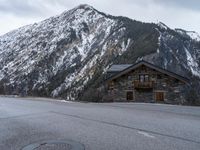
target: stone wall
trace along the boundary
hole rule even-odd
[[[181,104],[185,102],[184,95],[183,90],[182,90],[185,85],[183,82],[165,74],[163,74],[154,70],[150,68],[145,68],[145,71],[140,68],[137,68],[137,69],[110,82],[112,82],[112,86],[110,88],[108,85],[108,95],[105,95],[105,97],[111,97],[109,98],[113,100],[111,101],[121,101],[126,102],[127,100],[127,91],[133,91],[134,96],[134,101],[141,102],[155,102],[155,98],[154,93],[156,91],[163,91],[165,96],[164,97],[164,102],[166,103],[177,104]],[[148,89],[139,89],[134,87],[133,81],[138,79],[139,74],[142,74],[140,73],[148,74],[150,78],[151,81],[153,81],[153,87]]]
[[[137,89],[134,90],[135,94],[135,101],[138,102],[136,101],[141,102],[153,102],[154,101],[153,98],[153,89],[143,90],[135,90]]]

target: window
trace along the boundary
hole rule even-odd
[[[128,91],[126,95],[127,95],[127,101],[129,101],[133,100],[133,92],[132,91]]]
[[[128,80],[131,80],[132,78],[133,77],[129,75],[128,78]]]
[[[144,75],[139,75],[139,80],[140,82],[144,82],[145,78]]]
[[[145,75],[145,81],[149,81],[149,75]]]
[[[149,80],[149,75],[145,74],[147,75],[139,75],[139,81],[142,82],[148,82]]]
[[[110,81],[112,82],[109,82],[109,89],[112,90],[114,89],[114,81]]]

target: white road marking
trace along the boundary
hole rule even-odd
[[[155,138],[155,136],[149,134],[149,133],[142,131],[138,131],[138,133],[146,137],[151,138]]]

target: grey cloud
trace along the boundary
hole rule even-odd
[[[22,0],[3,0],[3,3],[2,0],[0,2],[0,11],[3,13],[7,13],[7,14],[9,13],[20,16],[29,16],[36,15],[40,13],[41,13],[39,9],[37,8],[39,7],[34,7],[31,3],[30,1]]]
[[[200,1],[198,0],[153,0],[155,3],[163,5],[167,7],[173,7],[184,8],[193,10],[198,11],[200,11]]]
[[[157,5],[161,5],[164,7],[172,7],[192,9],[193,10],[200,11],[200,1],[198,0],[122,0],[124,1],[118,0],[72,0],[74,1],[68,0],[0,0],[0,12],[5,13],[10,13],[17,16],[29,17],[32,16],[48,16],[48,14],[52,12],[50,11],[55,11],[57,10],[53,10],[54,6],[61,7],[67,9],[72,8],[81,3],[87,3],[94,6],[99,6],[107,8],[111,8],[109,7],[114,4],[116,6],[115,7],[119,8],[124,5],[128,6],[135,5],[139,5],[142,7],[148,7],[148,6],[153,4]]]
[[[200,31],[198,25],[200,23],[199,19],[194,19],[194,17],[198,18],[200,15],[200,0],[122,0],[64,0],[0,0],[0,16],[11,16],[14,18],[19,18],[23,20],[30,19],[34,21],[38,20],[39,21],[58,14],[63,12],[63,11],[71,9],[76,6],[80,4],[88,4],[92,6],[98,10],[112,15],[117,15],[130,17],[130,18],[147,22],[154,22],[161,21],[172,27],[180,27],[195,30],[193,29]],[[5,29],[0,29],[1,30],[7,30]]]
[[[44,16],[48,14],[50,10],[49,6],[53,6],[52,7],[56,4],[58,4],[59,3],[55,1],[57,0],[0,0],[0,12],[3,13],[12,14],[16,16],[29,17]]]
[[[44,16],[48,16],[49,12],[51,15],[52,11],[56,11],[57,10],[53,10],[55,6],[60,7],[58,8],[63,8],[63,11],[74,7],[80,4],[88,4],[98,8],[98,6],[102,6],[100,7],[104,9],[108,9],[109,11],[110,5],[111,7],[114,3],[117,8],[118,8],[122,5],[130,5],[139,4],[144,6],[147,3],[144,1],[150,1],[152,0],[147,0],[143,1],[139,0],[124,0],[123,2],[119,0],[72,0],[74,1],[68,0],[0,0],[0,12],[3,13],[12,14],[16,16],[25,17],[31,17]]]

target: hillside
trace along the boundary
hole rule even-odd
[[[0,94],[13,94],[39,96],[56,97],[60,97],[71,100],[88,100],[92,101],[97,100],[92,95],[97,87],[102,85],[106,71],[112,64],[121,63],[134,63],[139,60],[143,59],[164,68],[192,79],[191,84],[186,91],[186,97],[191,101],[198,101],[200,86],[200,37],[196,32],[190,31],[186,31],[182,29],[171,29],[162,23],[156,24],[145,23],[137,21],[124,17],[117,17],[105,14],[88,5],[80,5],[73,9],[65,12],[58,16],[52,17],[41,22],[25,26],[10,32],[0,37]],[[194,98],[189,95],[193,93]]]

